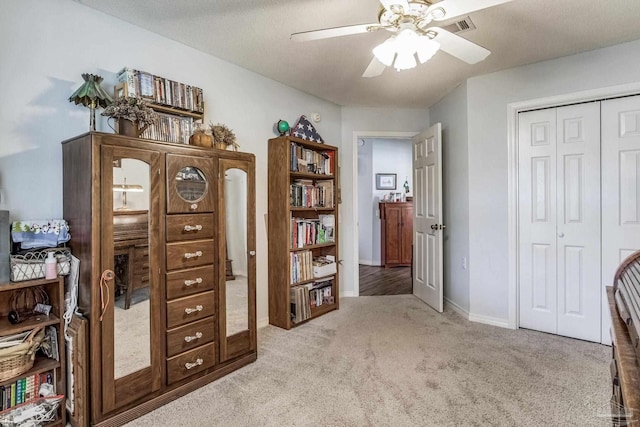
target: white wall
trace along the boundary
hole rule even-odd
[[[374,214],[372,210],[372,196],[374,187],[372,178],[373,148],[373,144],[361,139],[362,145],[358,145],[357,150],[357,165],[358,183],[357,187],[358,201],[358,249],[359,255],[358,264],[373,265],[373,249],[372,245],[373,221]]]
[[[357,222],[356,212],[357,208],[357,150],[354,143],[354,133],[361,132],[379,132],[383,134],[387,132],[408,132],[417,133],[428,128],[429,118],[428,109],[410,109],[342,107],[342,130],[340,158],[341,171],[340,178],[342,204],[339,208],[340,236],[340,257],[343,261],[340,278],[340,285],[344,295],[350,296],[355,295],[354,282],[358,277]]]
[[[511,103],[636,82],[640,81],[640,40],[628,43],[469,79],[467,83],[468,99],[469,170],[470,310],[473,318],[506,325],[508,317],[507,282],[508,235],[507,219],[507,105]]]
[[[229,169],[226,174],[225,179],[225,201],[226,237],[227,259],[232,260],[232,270],[234,275],[248,277],[247,256],[247,206],[246,202],[247,194],[247,175],[245,171],[238,169]]]
[[[12,219],[62,217],[62,162],[60,141],[88,131],[89,109],[68,102],[68,98],[82,83],[81,73],[94,73],[105,77],[104,87],[110,89],[115,82],[115,73],[125,65],[204,88],[207,121],[223,122],[235,131],[241,150],[256,154],[257,282],[257,317],[260,324],[268,318],[267,281],[267,245],[264,215],[267,210],[267,139],[274,137],[273,124],[280,118],[293,124],[301,114],[321,113],[322,121],[316,127],[326,141],[341,141],[341,107],[293,89],[236,66],[68,0],[24,0],[4,2],[0,20],[0,87],[3,101],[0,105],[0,190],[2,194],[0,209],[9,209]],[[112,132],[98,114],[98,130]],[[215,28],[210,35],[215,38]]]
[[[467,87],[466,82],[459,86],[445,98],[430,108],[430,114],[431,124],[442,122],[443,189],[443,206],[444,224],[448,226],[444,233],[443,251],[444,283],[444,298],[464,312],[469,312],[469,270],[463,267],[463,257],[468,263],[469,253],[469,193],[467,103]]]
[[[360,264],[372,265],[377,266],[382,265],[381,252],[381,223],[379,213],[379,201],[391,192],[400,192],[404,195],[411,196],[413,187],[412,176],[412,140],[364,138],[365,143],[363,147],[358,146],[358,233]],[[396,190],[376,190],[376,177],[377,173],[396,173]],[[405,179],[409,182],[410,193],[406,193],[403,187]],[[368,152],[368,157],[360,155]],[[362,161],[367,162],[364,166]],[[368,173],[363,176],[364,171]]]

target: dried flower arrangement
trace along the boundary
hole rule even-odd
[[[220,123],[214,124],[210,121],[210,128],[213,136],[214,144],[224,144],[225,147],[233,146],[234,150],[238,151],[237,150],[239,146],[236,141],[236,137],[234,133],[230,128],[225,125]]]
[[[156,122],[158,115],[148,104],[144,99],[135,97],[117,97],[112,104],[105,108],[101,115],[111,117],[115,119],[122,118],[138,124],[149,125]]]

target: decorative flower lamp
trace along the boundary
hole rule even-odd
[[[113,102],[113,98],[99,85],[103,80],[103,78],[97,75],[85,73],[82,74],[84,81],[81,87],[77,89],[69,99],[70,102],[75,102],[76,105],[80,104],[90,108],[90,130],[95,132],[95,108],[100,107],[105,108]]]

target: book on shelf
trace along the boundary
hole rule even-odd
[[[326,304],[331,304],[335,302],[332,293],[334,277],[330,277],[307,284],[295,286],[290,289],[290,315],[292,323],[298,323],[311,318],[311,309],[319,307]]]
[[[296,179],[291,182],[290,187],[290,207],[318,208],[334,208],[334,181],[322,181],[314,182],[313,180],[301,179]]]
[[[291,318],[292,322],[297,323],[301,322],[310,318],[311,316],[309,294],[306,286],[296,286],[291,288],[290,292],[291,302]]]
[[[310,308],[318,307],[327,304],[334,302],[332,293],[333,277],[329,278],[326,278],[322,280],[319,280],[311,284],[309,288],[309,296]]]
[[[316,245],[326,243],[324,230],[319,219],[300,218],[292,217],[290,221],[290,248],[303,248],[310,245]]]
[[[147,72],[126,67],[117,73],[116,77],[119,82],[124,84],[125,89],[121,95],[131,97],[141,97],[149,100],[155,103],[181,109],[203,113],[204,111],[204,105],[203,92],[201,88],[195,86],[173,81]]]
[[[313,279],[313,256],[311,251],[303,251],[299,252],[290,253],[290,283],[293,284]]]
[[[188,144],[190,137],[194,130],[194,119],[190,117],[175,116],[170,114],[158,113],[158,120],[153,124],[146,128],[141,134],[141,138],[151,139],[161,141],[182,144]]]
[[[38,373],[18,379],[12,383],[0,387],[0,412],[33,400],[40,397],[40,388],[43,383],[51,384],[55,393],[55,378],[53,370],[48,372]]]
[[[290,167],[290,171],[295,172],[301,172],[325,175],[332,175],[334,166],[335,152],[331,150],[323,151],[305,148],[301,145],[291,141],[290,149],[291,151],[290,156],[291,162]]]
[[[320,214],[318,215],[321,226],[324,231],[325,238],[325,242],[335,242],[335,216],[332,214]]]

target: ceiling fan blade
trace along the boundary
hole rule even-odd
[[[402,7],[405,12],[409,10],[409,5],[408,0],[380,0],[381,3],[385,9],[394,12],[396,12],[394,6],[398,6]]]
[[[440,49],[449,54],[461,60],[470,64],[475,64],[485,59],[491,52],[485,48],[463,38],[457,35],[438,27],[430,27],[428,31],[432,31],[437,34],[434,38],[440,45]]]
[[[363,77],[368,77],[366,78],[375,77],[381,75],[385,68],[384,64],[378,60],[374,56],[372,60],[364,72],[362,76]]]
[[[294,41],[301,42],[330,38],[355,34],[365,33],[369,31],[369,29],[377,29],[381,26],[378,24],[362,24],[356,25],[339,27],[294,33],[289,38]]]
[[[471,13],[475,11],[487,8],[512,1],[513,0],[444,0],[433,4],[426,12],[436,21],[446,20]]]

